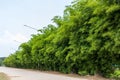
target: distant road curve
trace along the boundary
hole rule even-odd
[[[66,76],[66,75],[52,74],[44,72],[36,71],[22,69],[12,68],[4,67],[0,67],[0,72],[2,72],[8,75],[11,79],[12,80],[89,80],[87,79],[74,77]]]

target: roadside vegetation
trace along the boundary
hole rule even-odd
[[[99,74],[106,77],[110,77],[118,79],[120,79],[120,0],[74,0],[69,7],[68,5],[64,11],[64,15],[62,16],[56,16],[51,20],[57,25],[50,24],[42,29],[38,30],[39,32],[38,34],[32,35],[32,38],[27,42],[20,45],[18,50],[5,59],[4,62],[5,65],[10,67],[25,68],[29,68],[42,70],[46,70],[59,71],[65,73],[75,73],[81,75],[92,75]]]
[[[5,57],[0,57],[0,66],[4,65],[3,64],[3,60],[4,62]]]

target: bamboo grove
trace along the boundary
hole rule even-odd
[[[27,42],[20,45],[18,50],[5,59],[4,62],[5,65],[11,67],[24,68],[28,68],[42,70],[46,70],[59,71],[65,73],[76,73],[81,75],[85,75],[90,74],[90,75],[99,74],[104,76],[108,76],[113,73],[116,69],[120,68],[120,0],[75,0],[68,7],[67,5],[64,11],[64,15],[62,16],[55,16],[52,20],[55,24],[56,25],[50,24],[42,29],[38,30],[38,34],[34,34],[31,39]]]

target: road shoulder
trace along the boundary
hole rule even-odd
[[[4,73],[0,72],[0,80],[10,80],[10,78]]]

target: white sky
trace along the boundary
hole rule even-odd
[[[12,53],[15,52],[20,44],[20,43],[25,42],[29,40],[31,36],[31,34],[34,34],[38,32],[36,31],[31,29],[24,26],[24,25],[28,25],[33,27],[37,29],[41,29],[42,27],[47,26],[50,22],[51,24],[51,20],[54,16],[58,15],[62,16],[64,10],[66,5],[68,5],[74,0],[0,0],[0,57],[7,56]]]

